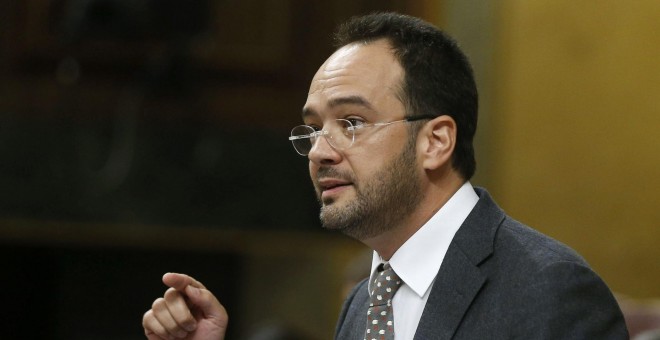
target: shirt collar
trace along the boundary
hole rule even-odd
[[[433,216],[394,253],[389,262],[391,266],[397,274],[420,298],[424,296],[433,282],[439,270],[448,248],[455,234],[476,204],[479,198],[470,183],[466,182],[441,208],[437,213]],[[371,270],[372,276],[380,263],[385,262],[374,250]]]

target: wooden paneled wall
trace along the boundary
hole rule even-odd
[[[658,69],[660,20],[660,1],[613,1],[585,2],[565,0],[530,1],[524,0],[508,0],[500,3],[496,13],[495,75],[488,85],[493,95],[491,125],[480,127],[490,130],[489,163],[480,169],[489,172],[489,186],[502,206],[513,216],[566,243],[579,251],[617,292],[636,297],[660,297],[660,130],[660,73]]]

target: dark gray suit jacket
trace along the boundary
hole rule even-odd
[[[476,189],[480,199],[453,239],[438,273],[416,332],[415,340],[448,339],[629,339],[621,311],[607,286],[578,254],[566,246],[510,218],[494,202],[484,189]],[[355,287],[345,302],[337,326],[335,340],[363,339],[366,323],[368,298],[366,279]]]

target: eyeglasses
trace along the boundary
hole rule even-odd
[[[411,117],[390,122],[373,123],[369,124],[353,119],[335,119],[332,123],[328,124],[321,130],[308,125],[300,125],[293,128],[289,140],[291,141],[296,152],[302,156],[307,156],[318,139],[323,136],[332,147],[339,150],[344,150],[352,146],[356,138],[364,128],[385,126],[402,122],[410,122],[436,118],[435,116],[427,115]]]

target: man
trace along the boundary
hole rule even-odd
[[[453,41],[432,25],[408,16],[388,13],[355,18],[339,28],[336,36],[339,48],[320,68],[313,78],[303,112],[303,125],[294,128],[290,137],[297,152],[308,157],[310,174],[321,205],[320,217],[324,228],[338,230],[365,243],[374,250],[371,279],[357,285],[347,299],[337,325],[335,339],[628,339],[621,311],[606,285],[573,250],[509,218],[483,189],[473,188],[468,181],[476,170],[472,142],[477,122],[477,92],[469,62]],[[162,279],[170,288],[144,316],[143,323],[148,338],[223,339],[228,316],[214,296],[193,278],[180,274],[168,274]]]

